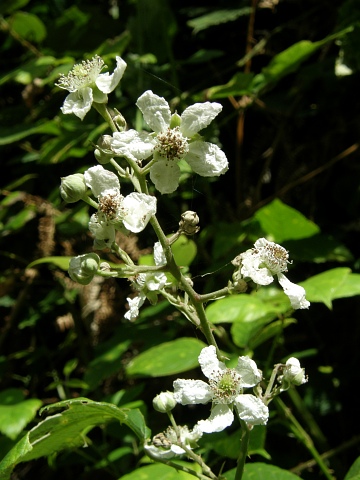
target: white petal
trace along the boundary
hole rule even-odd
[[[122,206],[125,212],[125,216],[123,218],[123,222],[125,227],[132,232],[137,233],[143,230],[146,226],[152,215],[156,214],[156,206],[157,202],[156,197],[141,193],[133,192],[125,197],[123,201]]]
[[[219,361],[216,354],[216,350],[215,346],[211,345],[202,349],[198,359],[200,365],[203,373],[208,379],[212,373],[216,373],[216,372],[225,370],[226,366],[223,362]]]
[[[102,165],[98,165],[88,169],[88,170],[84,172],[84,179],[87,186],[91,189],[94,196],[97,197],[106,190],[114,188],[116,189],[120,189],[120,183],[117,175],[101,166]]]
[[[252,279],[256,284],[261,285],[266,285],[270,284],[273,280],[273,276],[269,270],[264,267],[260,267],[261,261],[262,261],[259,255],[254,252],[254,249],[250,249],[240,255],[241,259],[241,269],[240,271],[244,278],[248,277]]]
[[[234,419],[234,415],[232,411],[228,405],[224,404],[216,404],[212,409],[210,416],[207,420],[202,420],[197,423],[201,431],[205,433],[219,432],[225,429],[226,427],[231,425]]]
[[[310,304],[305,297],[306,293],[304,288],[289,281],[285,275],[279,272],[278,276],[278,280],[283,289],[285,294],[289,297],[292,308],[297,309],[305,309],[309,308]]]
[[[179,403],[183,405],[194,404],[205,404],[212,400],[212,393],[210,388],[208,384],[200,380],[184,379],[178,379],[173,382],[175,400]]]
[[[162,459],[164,460],[168,460],[178,455],[172,448],[166,449],[159,448],[153,445],[144,445],[144,450],[147,451],[156,458]],[[184,451],[184,449],[182,453],[186,453]]]
[[[222,109],[222,105],[218,103],[214,102],[207,102],[203,103],[197,103],[185,109],[181,116],[181,121],[180,130],[184,136],[190,138],[201,130],[208,126],[215,117],[219,114]]]
[[[138,317],[139,313],[139,309],[143,304],[145,300],[146,297],[141,291],[140,294],[137,296],[131,299],[132,298],[127,298],[127,299],[129,306],[129,310],[125,313],[124,318],[125,318],[130,321],[134,320]]]
[[[141,111],[144,117],[145,121],[154,132],[159,133],[165,131],[169,127],[171,119],[171,113],[170,108],[168,104],[164,98],[154,94],[150,89],[141,95],[137,100],[136,104]]]
[[[135,130],[131,129],[126,131],[118,132],[113,133],[113,137],[111,141],[111,149],[116,153],[125,157],[132,156],[139,160],[143,160],[149,157],[153,152],[156,142],[154,138],[145,132],[138,132]]]
[[[189,151],[185,158],[187,162],[191,167],[193,171],[201,176],[208,177],[218,176],[224,173],[228,170],[228,162],[225,153],[215,144],[202,141],[196,141],[189,144]]]
[[[121,57],[117,56],[116,59],[117,66],[116,67],[111,75],[107,72],[99,75],[95,82],[100,91],[107,94],[111,92],[116,88],[120,81],[123,75],[127,65],[125,61]]]
[[[106,241],[107,245],[111,245],[115,240],[115,229],[113,225],[109,224],[105,221],[99,221],[99,214],[93,214],[90,218],[89,225],[89,229],[95,238],[97,240]]]
[[[165,285],[167,282],[167,278],[165,274],[161,272],[162,273],[156,273],[152,272],[146,274],[145,281],[146,286],[149,291],[158,291],[162,289]]]
[[[160,242],[159,241],[154,244],[154,249],[153,253],[154,257],[155,265],[159,266],[166,265],[167,262],[166,259],[163,248]]]
[[[168,194],[174,192],[177,188],[179,184],[180,172],[181,174],[178,164],[172,161],[157,161],[150,169],[150,179],[154,184],[156,189],[162,194]]]
[[[93,95],[91,87],[87,87],[78,90],[78,91],[71,93],[66,97],[61,110],[65,114],[70,114],[72,113],[78,117],[82,120],[85,116],[90,110],[93,102]]]
[[[241,378],[241,386],[245,388],[252,387],[256,385],[261,381],[262,377],[261,373],[257,367],[256,363],[252,359],[247,356],[239,357],[237,366],[236,371],[240,374]]]
[[[234,404],[238,411],[239,417],[247,423],[251,425],[263,425],[267,423],[269,415],[269,411],[267,406],[258,398],[251,394],[244,394],[238,396],[235,400]]]

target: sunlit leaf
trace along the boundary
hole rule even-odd
[[[197,33],[202,30],[206,29],[212,26],[233,21],[242,16],[251,14],[252,9],[249,7],[246,7],[238,9],[230,9],[218,10],[201,16],[190,20],[186,24],[192,28],[193,28],[193,32]]]
[[[0,392],[0,432],[10,438],[15,439],[27,424],[34,419],[37,411],[42,406],[42,401],[38,399],[24,399],[24,397],[21,390],[13,389],[10,389]]]

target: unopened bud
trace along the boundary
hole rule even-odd
[[[110,162],[110,161],[113,157],[113,153],[111,149],[111,144],[112,136],[108,135],[103,135],[98,139],[97,143],[97,147],[94,152],[94,155],[97,161],[101,164],[106,164]]]
[[[69,268],[68,272],[71,279],[76,282],[82,285],[87,285],[91,282],[97,271],[100,263],[100,259],[98,255],[94,253],[90,253],[74,257],[70,260]]]
[[[193,235],[199,231],[200,227],[198,226],[199,222],[199,218],[196,212],[190,211],[186,211],[181,215],[181,219],[179,223],[180,230],[187,235]]]
[[[77,173],[61,178],[60,192],[61,196],[65,202],[69,203],[73,203],[78,201],[83,198],[87,190],[87,187],[84,180],[84,175],[80,173]]]
[[[283,371],[283,375],[281,379],[281,389],[286,390],[292,385],[298,386],[303,384],[307,382],[307,378],[305,374],[305,369],[301,368],[299,360],[294,357],[292,357],[287,360]]]
[[[170,412],[176,405],[177,403],[174,397],[174,396],[173,392],[167,391],[166,392],[162,392],[156,396],[153,400],[153,403],[154,409],[162,413]]]

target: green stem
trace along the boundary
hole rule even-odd
[[[241,426],[240,454],[239,455],[234,480],[242,480],[248,450],[250,435],[250,430],[247,425],[245,421],[239,419]]]
[[[279,397],[274,399],[274,402],[283,415],[289,420],[289,428],[294,434],[303,444],[308,450],[311,454],[322,472],[327,480],[337,480],[331,474],[323,459],[315,447],[311,438],[303,428],[294,416],[290,410]]]
[[[112,131],[113,132],[117,132],[118,130],[114,122],[112,117],[107,108],[105,104],[93,102],[92,106],[95,108],[98,113],[99,113],[109,126]]]

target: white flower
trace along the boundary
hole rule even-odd
[[[146,298],[147,298],[154,303],[157,297],[156,293],[163,289],[168,282],[166,275],[162,272],[155,272],[139,273],[133,283],[134,288],[140,292],[134,299],[128,298],[127,299],[129,306],[129,310],[125,313],[124,317],[131,321],[135,320],[139,314],[139,309],[143,304]],[[154,245],[154,260],[156,266],[161,266],[166,264],[166,260],[164,252],[160,242],[156,242]]]
[[[187,452],[176,443],[180,443],[190,449],[195,446],[197,441],[202,436],[202,432],[196,424],[194,429],[190,432],[187,426],[178,426],[179,435],[179,439],[173,427],[169,427],[165,432],[154,436],[152,445],[145,445],[144,448],[147,453],[153,458],[166,459],[170,459],[184,454]]]
[[[287,360],[283,370],[283,375],[279,377],[281,384],[281,391],[287,390],[291,385],[299,386],[307,382],[308,380],[305,374],[305,369],[301,367],[299,360],[294,357],[292,357]]]
[[[304,309],[308,308],[310,304],[305,297],[306,293],[303,287],[292,283],[287,278],[282,272],[287,272],[287,266],[289,262],[289,256],[287,251],[281,246],[264,238],[260,238],[255,243],[253,249],[250,249],[240,255],[241,263],[241,267],[240,271],[244,278],[249,277],[258,285],[267,285],[271,283],[276,275],[280,284],[283,289],[285,294],[289,297],[291,304],[294,309]]]
[[[169,105],[164,98],[158,96],[149,90],[138,98],[137,105],[143,114],[145,121],[155,134],[143,135],[131,130],[124,132],[115,132],[113,136],[112,149],[115,153],[142,161],[153,154],[155,162],[150,169],[150,177],[155,186],[162,194],[171,193],[176,190],[179,184],[180,169],[177,163],[180,159],[185,159],[195,173],[207,177],[218,176],[226,172],[228,168],[228,162],[224,153],[217,145],[203,141],[197,132],[208,126],[211,122],[221,111],[222,107],[219,103],[213,102],[197,103],[185,109],[181,116],[171,113]]]
[[[107,94],[113,91],[120,81],[124,73],[126,66],[125,61],[118,56],[116,58],[116,67],[113,74],[105,73],[100,73],[105,65],[103,60],[96,54],[91,60],[82,61],[82,63],[74,65],[73,69],[66,75],[61,75],[59,80],[56,85],[61,88],[69,91],[70,93],[66,98],[61,109],[64,114],[68,114],[73,113],[82,120],[91,108],[92,102],[103,103],[107,103]]]
[[[98,242],[98,246],[105,245],[110,246],[115,239],[115,231],[120,230],[125,228],[130,231],[136,233],[144,230],[152,215],[156,214],[156,198],[146,194],[134,192],[124,197],[120,193],[120,183],[118,178],[114,173],[103,168],[100,164],[84,172],[84,176],[85,184],[89,187],[99,203],[98,212],[90,217],[89,227],[90,231]]]
[[[262,380],[262,373],[258,370],[255,362],[247,356],[239,357],[237,366],[233,369],[227,368],[225,364],[217,359],[215,346],[204,347],[199,356],[199,363],[204,374],[209,380],[209,384],[199,380],[189,380],[179,379],[174,381],[174,395],[177,402],[183,405],[192,404],[205,404],[212,401],[212,408],[210,416],[207,420],[198,421],[198,425],[201,431],[208,433],[221,431],[234,421],[233,407],[237,409],[240,418],[250,425],[265,424],[267,423],[269,413],[268,408],[260,399],[251,394],[243,394],[243,389],[255,386]]]

